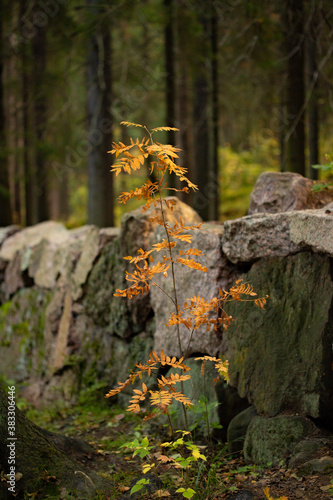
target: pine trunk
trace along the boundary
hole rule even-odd
[[[48,192],[48,174],[45,155],[45,133],[47,112],[46,109],[46,89],[45,84],[46,62],[46,35],[45,28],[41,27],[37,29],[32,41],[32,58],[33,62],[34,90],[35,99],[34,102],[34,123],[35,141],[36,188],[37,222],[41,222],[49,219]],[[37,16],[40,8],[35,1],[34,10]],[[29,177],[27,182],[31,182],[31,177]]]
[[[218,152],[218,137],[219,115],[218,92],[219,88],[218,83],[218,19],[212,4],[211,7],[211,46],[212,92],[212,182],[212,191],[209,216],[210,220],[219,220],[219,175]]]
[[[197,67],[195,68],[193,113],[194,131],[194,183],[198,186],[199,190],[193,197],[193,207],[205,221],[209,220],[210,214],[210,205],[212,201],[214,183],[211,178],[212,172],[211,165],[212,159],[210,143],[211,121],[211,107],[210,85],[211,71],[207,64],[207,49],[210,43],[210,20],[205,8],[200,2],[196,2],[197,8],[197,19],[202,28],[200,52],[197,59]]]
[[[284,170],[294,172],[305,175],[305,137],[304,114],[304,97],[305,93],[304,76],[304,23],[303,0],[289,0],[285,2],[283,15],[282,17],[285,41],[285,55],[287,59],[286,108],[285,118],[286,120],[286,132],[284,137],[285,147],[285,161]]]
[[[310,96],[308,106],[308,135],[309,157],[309,177],[314,180],[318,180],[318,170],[311,167],[319,163],[319,122],[318,99],[318,72],[316,46],[316,27],[315,18],[313,18],[310,27],[311,29],[306,41],[307,63],[307,86]]]
[[[0,172],[0,226],[6,226],[11,224],[11,211],[10,202],[9,179],[7,156],[5,152],[5,144],[6,140],[5,135],[6,126],[5,125],[4,102],[3,79],[3,67],[4,45],[2,25],[4,17],[3,6],[1,3],[0,10],[0,159],[1,163]]]
[[[113,177],[110,172],[111,155],[107,153],[111,149],[112,141],[111,87],[112,83],[111,66],[111,39],[109,22],[104,19],[99,28],[95,28],[89,42],[88,65],[88,119],[89,141],[88,166],[88,223],[102,227],[114,225],[113,202]],[[88,0],[87,4],[93,18],[97,22],[99,16],[105,16],[103,9],[99,9],[99,3],[95,0]]]

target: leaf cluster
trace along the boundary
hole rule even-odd
[[[155,174],[156,181],[147,180],[141,187],[121,194],[119,198],[119,203],[125,203],[134,197],[145,202],[141,210],[146,211],[153,205],[157,209],[148,220],[152,223],[164,227],[165,237],[161,242],[153,244],[149,250],[139,249],[136,256],[129,255],[124,258],[136,267],[132,272],[126,271],[126,280],[130,283],[127,289],[117,289],[114,295],[131,299],[150,290],[151,286],[158,286],[170,300],[174,310],[170,315],[167,325],[176,328],[180,355],[180,359],[171,358],[161,351],[160,356],[153,350],[145,364],[138,363],[125,382],[118,382],[118,387],[110,390],[106,397],[113,397],[146,373],[149,377],[161,367],[172,367],[180,370],[180,374],[163,375],[157,380],[158,390],[150,390],[143,381],[141,387],[133,389],[133,395],[127,410],[134,413],[145,412],[144,421],[161,413],[169,415],[169,407],[175,401],[181,403],[184,413],[186,428],[188,430],[186,411],[193,403],[184,393],[184,382],[190,379],[189,368],[184,362],[195,332],[203,326],[208,332],[212,329],[216,332],[227,330],[233,319],[225,310],[226,303],[230,301],[253,301],[260,309],[264,308],[267,297],[258,298],[251,285],[239,279],[229,291],[220,289],[218,296],[208,301],[200,296],[189,297],[181,308],[178,303],[175,276],[175,266],[183,266],[203,272],[207,272],[207,267],[196,259],[205,257],[200,250],[191,246],[187,249],[177,251],[177,245],[181,242],[191,245],[193,231],[200,229],[201,224],[189,224],[181,218],[172,224],[166,219],[166,210],[174,211],[175,199],[162,198],[167,187],[166,177],[174,173],[186,186],[182,189],[174,189],[178,191],[198,188],[186,177],[187,169],[176,164],[180,149],[168,144],[162,144],[153,140],[153,134],[161,131],[178,130],[170,127],[160,127],[150,130],[141,124],[122,122],[122,125],[140,127],[147,135],[135,141],[131,138],[129,145],[114,142],[111,152],[117,158],[111,169],[117,176],[122,172],[130,174],[143,166],[145,161],[152,158],[150,162],[150,172]],[[219,375],[228,380],[228,362],[211,356],[196,358],[202,362],[201,372],[204,377],[206,361],[213,362]],[[170,272],[173,282],[173,294],[168,294],[155,280],[156,276],[168,277]],[[181,344],[179,325],[186,327],[190,334],[187,347]],[[150,413],[143,407],[146,401],[154,408]],[[153,256],[161,255],[159,260]],[[179,382],[180,390],[175,387]]]

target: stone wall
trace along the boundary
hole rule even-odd
[[[295,174],[265,174],[264,179],[259,179],[251,200],[251,215],[222,224],[204,223],[200,231],[195,230],[191,245],[205,252],[202,260],[209,269],[206,274],[180,267],[176,275],[180,302],[195,295],[201,295],[208,300],[216,294],[219,287],[227,289],[240,277],[251,282],[258,294],[271,296],[263,312],[250,303],[233,303],[228,305],[228,312],[236,318],[226,334],[197,331],[189,346],[189,355],[208,354],[214,355],[225,354],[230,362],[231,385],[237,389],[238,395],[232,392],[232,403],[226,387],[219,386],[219,416],[225,427],[237,411],[252,404],[251,418],[268,420],[282,416],[295,417],[300,429],[309,429],[308,418],[333,428],[333,374],[332,370],[333,318],[332,298],[333,212],[332,193],[313,198],[308,181]],[[172,307],[157,286],[151,292],[130,301],[112,296],[116,288],[126,288],[124,274],[130,267],[123,257],[162,239],[164,229],[147,220],[156,214],[157,208],[151,208],[148,213],[137,210],[124,216],[120,229],[88,226],[68,231],[61,223],[47,222],[24,229],[13,226],[0,229],[0,375],[17,383],[23,395],[37,406],[59,400],[73,404],[83,387],[95,387],[105,391],[124,380],[137,361],[145,361],[152,348],[177,356],[179,352],[173,329],[165,326]],[[201,219],[192,209],[177,200],[175,210],[169,214],[169,221],[173,222],[180,217],[190,223],[197,223]],[[257,457],[249,424],[246,449],[249,460]],[[168,291],[172,285],[169,275],[161,284]],[[189,340],[188,332],[181,331],[184,346]],[[253,431],[260,434],[257,421]]]

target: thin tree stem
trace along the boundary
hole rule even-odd
[[[173,288],[174,300],[171,299],[175,307],[175,312],[177,316],[179,312],[176,281],[174,262],[169,232],[168,232],[166,220],[164,211],[163,207],[162,192],[162,184],[164,176],[162,171],[158,190],[160,207],[163,225],[164,229],[166,233],[168,244],[168,250],[170,258],[173,284]],[[176,326],[178,345],[180,358],[184,357],[183,356],[183,351],[181,342],[180,329],[178,323]],[[189,428],[188,419],[186,406],[182,403],[183,412],[185,423],[185,428],[188,432]],[[145,127],[150,137],[151,143],[155,144],[152,137],[152,133]],[[181,380],[181,391],[184,395],[184,384]],[[181,372],[182,376],[184,373],[183,368]]]

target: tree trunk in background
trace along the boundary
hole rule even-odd
[[[22,106],[22,119],[23,149],[24,190],[25,198],[25,223],[28,227],[38,222],[37,205],[37,196],[35,170],[31,161],[31,151],[33,142],[33,138],[31,133],[32,125],[30,117],[31,111],[29,103],[30,99],[31,69],[30,65],[31,57],[31,44],[23,42],[20,47],[21,63]],[[20,28],[22,37],[24,32],[25,27],[24,20],[28,5],[26,0],[20,0],[20,16],[21,24]]]
[[[286,132],[284,137],[285,147],[285,160],[283,170],[294,172],[305,175],[305,138],[304,115],[304,98],[305,94],[304,85],[304,23],[303,0],[286,0],[283,5],[282,20],[285,42],[285,56],[287,60],[286,105]]]
[[[209,220],[219,220],[219,173],[218,150],[218,137],[219,115],[218,92],[219,88],[218,81],[218,19],[212,3],[211,6],[211,57],[212,79],[212,182],[212,196],[209,211]]]
[[[32,41],[32,48],[34,99],[34,127],[36,143],[35,148],[36,184],[37,222],[41,222],[49,219],[48,192],[48,175],[46,162],[45,147],[46,109],[46,84],[45,80],[46,64],[46,32],[44,27],[38,27]],[[40,8],[36,1],[34,5],[34,12],[36,16],[40,14]]]
[[[3,70],[4,92],[4,111],[6,127],[7,162],[9,175],[9,183],[11,206],[12,222],[16,224],[21,224],[21,205],[20,178],[19,155],[18,155],[20,123],[19,124],[18,101],[19,101],[17,83],[19,80],[18,58],[16,46],[11,45],[7,53]],[[18,27],[19,19],[19,13],[18,6],[16,3],[12,8],[7,10],[7,33],[12,31],[16,32]]]
[[[306,40],[307,72],[307,86],[310,96],[307,110],[308,118],[308,135],[309,157],[309,177],[314,180],[318,180],[318,170],[312,168],[312,165],[317,165],[319,162],[319,123],[318,100],[318,75],[317,58],[316,41],[317,35],[316,12],[314,12],[310,25],[308,34]]]
[[[176,127],[176,80],[175,57],[175,35],[174,31],[175,17],[174,8],[175,10],[174,0],[164,0],[165,14],[166,18],[164,47],[165,53],[165,62],[166,82],[165,80],[166,87],[165,91],[166,99],[166,121],[165,125],[169,127]],[[167,143],[174,145],[176,136],[175,131],[169,131],[167,134]],[[177,177],[173,173],[169,176],[168,185],[171,187],[179,187],[177,184]],[[176,192],[170,191],[170,195],[174,196]]]
[[[188,46],[191,39],[187,30],[186,7],[179,3],[174,4],[174,55],[176,63],[175,66],[175,83],[176,87],[175,92],[175,116],[176,114],[175,126],[180,130],[176,136],[178,140],[177,145],[181,150],[178,161],[179,164],[187,169],[187,177],[193,182],[194,159],[193,152],[193,123],[192,110],[191,87],[190,62],[187,56],[189,48]],[[182,191],[178,193],[178,197],[184,202],[193,207],[193,190],[188,193]],[[179,183],[178,188],[184,187],[183,183]]]
[[[0,163],[1,161],[0,170],[0,226],[6,226],[11,224],[11,210],[10,201],[9,180],[9,176],[7,158],[7,154],[5,148],[6,140],[5,133],[6,127],[5,123],[4,104],[3,75],[4,63],[3,65],[4,53],[3,27],[4,11],[2,2],[0,5]]]
[[[191,112],[190,87],[189,70],[185,62],[180,65],[179,71],[178,98],[178,116],[177,125],[180,131],[179,134],[181,152],[180,155],[180,164],[187,169],[187,177],[193,182],[194,161],[193,148],[194,148],[193,139],[193,126]],[[193,207],[193,193],[192,189],[189,193],[183,192],[178,193],[181,200]]]
[[[112,86],[111,63],[111,52],[110,19],[107,19],[104,10],[100,8],[98,0],[88,0],[87,5],[95,23],[95,27],[89,42],[88,65],[88,118],[89,140],[88,167],[88,223],[102,227],[114,225],[113,202],[113,177],[110,171],[111,155],[107,153],[112,147],[112,123],[111,104]]]
[[[211,178],[212,173],[211,166],[212,158],[210,144],[210,82],[211,72],[209,67],[206,67],[207,60],[207,47],[209,47],[210,38],[209,13],[207,14],[205,5],[198,1],[196,2],[197,14],[197,21],[201,26],[202,31],[194,78],[193,111],[194,145],[194,182],[200,190],[194,194],[193,201],[193,207],[204,220],[209,220],[210,214],[209,206],[211,204],[214,193],[212,188],[214,183]]]

